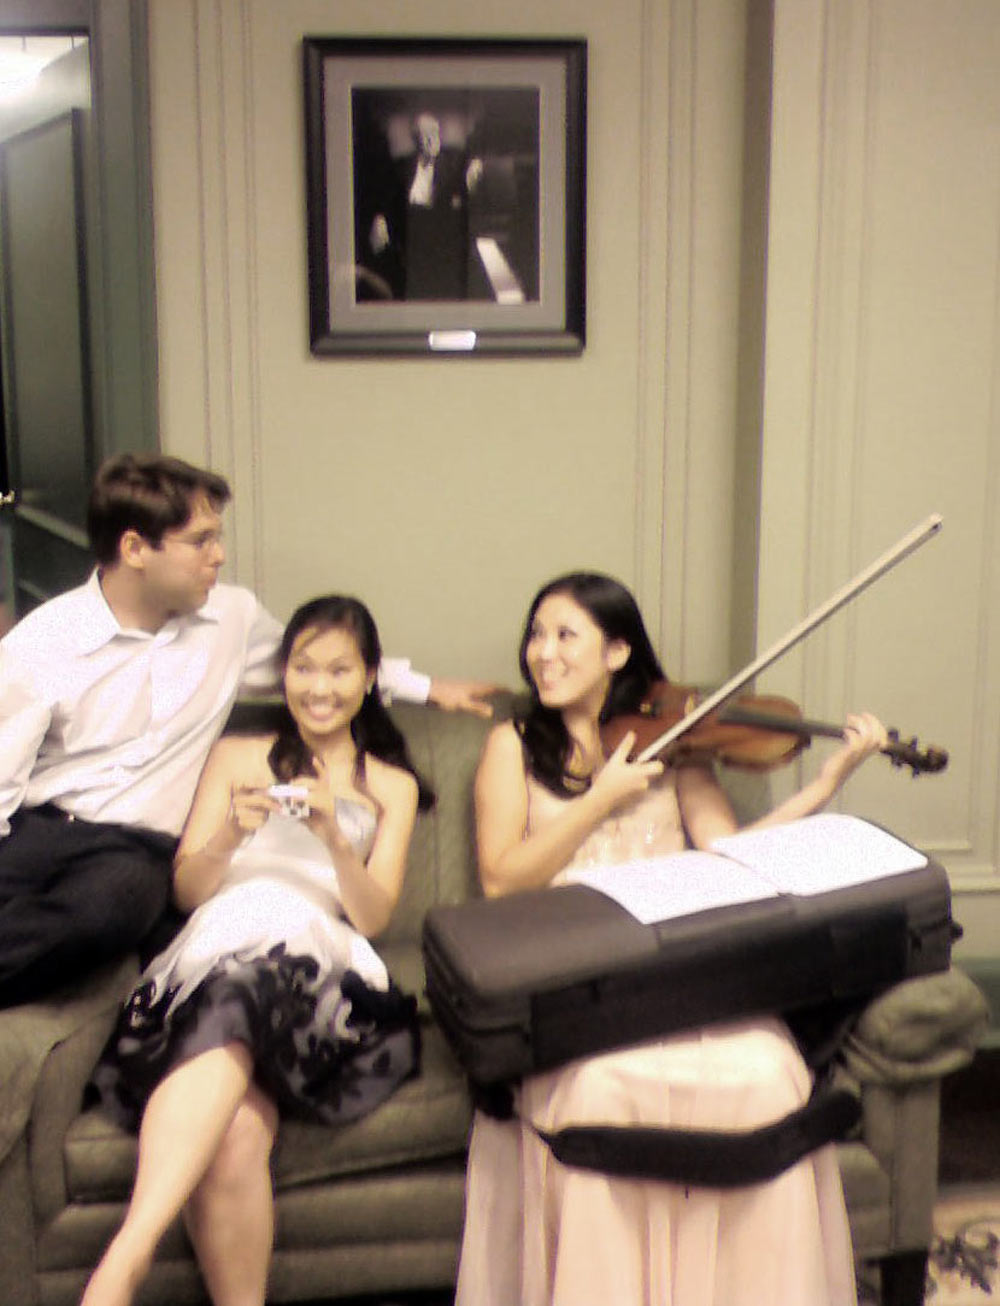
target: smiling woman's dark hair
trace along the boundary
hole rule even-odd
[[[297,609],[286,626],[277,653],[278,667],[283,678],[295,643],[303,631],[312,630],[319,634],[331,629],[345,629],[355,638],[366,670],[377,674],[382,654],[377,628],[368,608],[354,597],[329,595],[311,600]],[[392,720],[383,704],[376,679],[366,694],[350,728],[357,751],[359,780],[364,781],[364,758],[369,754],[409,772],[418,782],[418,809],[427,810],[434,805],[434,794],[412,763],[405,739]],[[302,738],[286,703],[281,714],[277,737],[267,758],[274,774],[281,781],[291,781],[295,776],[315,773],[312,754]]]
[[[636,712],[654,682],[666,678],[653,648],[636,601],[628,589],[617,580],[601,573],[578,571],[559,576],[542,587],[530,605],[519,649],[519,667],[530,692],[529,704],[514,720],[521,738],[527,770],[540,782],[561,797],[579,793],[581,784],[566,773],[573,746],[560,711],[542,706],[527,664],[527,650],[539,606],[551,595],[565,595],[584,609],[609,641],[624,641],[631,651],[623,667],[612,673],[610,686],[599,717],[602,723],[620,714]]]

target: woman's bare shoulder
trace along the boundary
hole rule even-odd
[[[506,721],[494,726],[489,732],[483,747],[483,756],[491,755],[500,758],[515,758],[520,759],[522,755],[522,742],[520,733],[513,721]]]
[[[515,724],[509,721],[497,725],[489,733],[483,746],[477,769],[477,791],[483,786],[504,783],[525,775],[526,771],[522,740]]]
[[[214,745],[209,760],[209,765],[215,770],[235,775],[244,773],[270,773],[267,759],[276,738],[274,734],[262,735],[229,735],[221,737]]]
[[[392,802],[409,801],[415,802],[417,794],[417,781],[411,772],[370,755],[365,758],[365,775],[368,786],[374,798],[385,807]]]

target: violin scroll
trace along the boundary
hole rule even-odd
[[[915,736],[905,743],[900,742],[898,729],[888,730],[889,744],[881,751],[889,757],[893,766],[898,767],[905,765],[910,767],[914,775],[922,773],[938,773],[946,768],[949,758],[948,751],[933,745],[921,750],[918,745],[918,740]]]

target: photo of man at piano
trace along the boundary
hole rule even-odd
[[[489,301],[516,304],[538,299],[538,92],[533,88],[468,90],[451,88],[395,89],[356,88],[352,92],[352,133],[354,169],[354,232],[357,299],[417,302]]]

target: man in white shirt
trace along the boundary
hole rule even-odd
[[[0,1008],[29,1000],[138,946],[158,921],[169,903],[172,856],[204,762],[240,691],[259,692],[277,688],[274,658],[282,627],[247,589],[215,583],[222,563],[221,512],[231,494],[223,478],[168,457],[122,455],[105,464],[96,479],[88,511],[88,532],[98,567],[85,584],[46,603],[25,617],[0,642]],[[489,714],[487,684],[431,680],[412,671],[405,660],[385,660],[379,678],[386,694]]]

